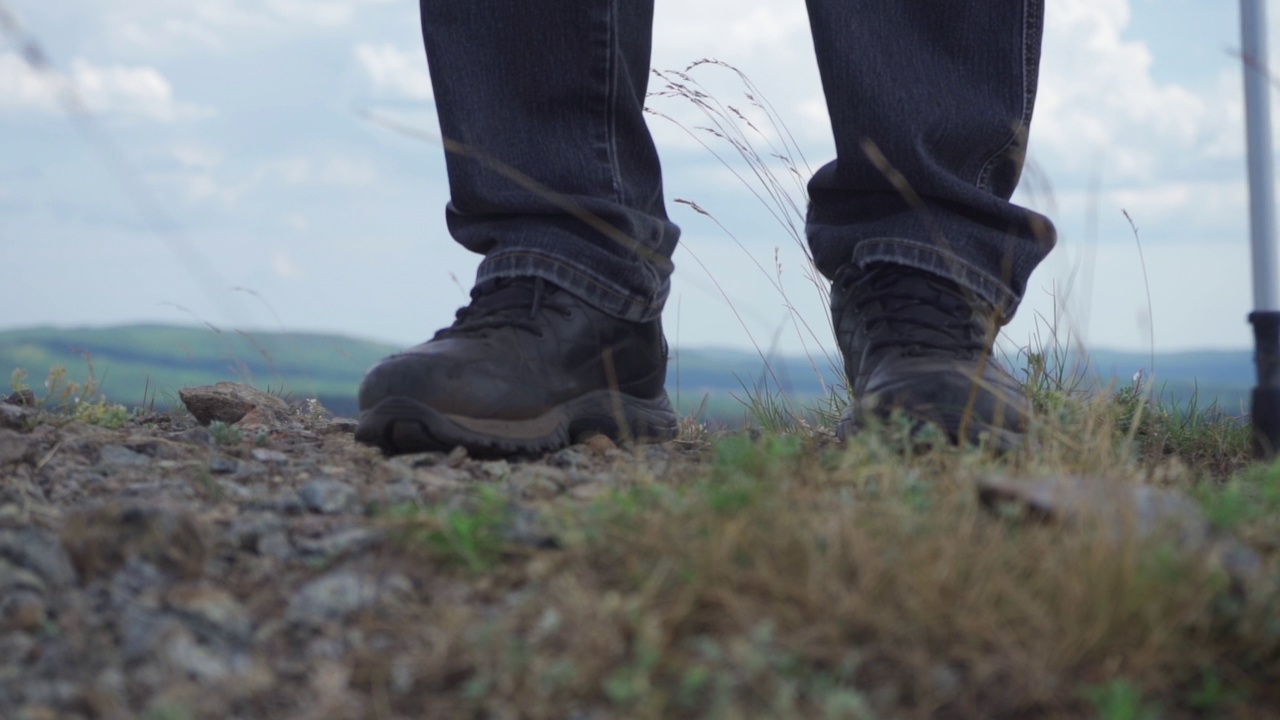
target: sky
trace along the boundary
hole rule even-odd
[[[453,244],[443,223],[448,190],[414,1],[402,0],[103,0],[87,3],[0,0],[24,33],[38,40],[50,67],[38,71],[25,62],[13,35],[0,38],[0,330],[48,324],[71,327],[147,322],[208,324],[218,328],[333,332],[409,346],[450,322],[471,284],[479,258]],[[1040,82],[1026,171],[1015,201],[1049,214],[1059,228],[1059,246],[1033,275],[1021,308],[1001,340],[1008,349],[1057,343],[1147,352],[1253,346],[1246,315],[1252,308],[1237,3],[1194,0],[1054,0],[1049,3]],[[740,179],[745,168],[729,147],[695,128],[707,121],[681,97],[651,97],[650,125],[661,155],[670,216],[684,229],[664,325],[672,345],[830,353],[827,313],[794,231],[799,219],[784,211],[779,222]],[[693,76],[722,102],[742,109],[762,130],[747,136],[763,148],[794,137],[793,161],[802,173],[831,159],[833,148],[803,3],[778,0],[657,0],[653,68],[674,71],[711,57],[740,69],[774,109],[787,134],[771,129],[746,98],[737,74],[715,65],[699,66]]]

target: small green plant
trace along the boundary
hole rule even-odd
[[[1210,667],[1204,671],[1200,678],[1200,684],[1188,698],[1188,704],[1191,708],[1211,716],[1217,716],[1225,711],[1230,707],[1238,704],[1245,699],[1245,693],[1228,685],[1221,675]]]
[[[108,402],[104,397],[94,402],[83,402],[76,405],[72,415],[78,421],[111,429],[121,429],[128,422],[130,415],[129,410],[122,405]]]
[[[451,564],[462,566],[473,572],[482,572],[493,568],[500,562],[506,544],[505,531],[508,515],[509,500],[499,491],[491,487],[483,487],[472,502],[456,508],[431,508],[424,510],[414,505],[391,511],[390,516],[401,523],[400,541],[406,548],[424,550]]]
[[[144,716],[146,720],[188,720],[193,717],[191,711],[184,706],[167,703],[160,703],[150,708]]]
[[[1093,704],[1098,713],[1100,720],[1159,720],[1160,716],[1158,709],[1144,701],[1140,690],[1127,680],[1114,680],[1105,684],[1087,687],[1082,691],[1082,695]]]
[[[221,421],[212,421],[209,426],[209,431],[215,442],[218,446],[228,447],[238,445],[242,443],[244,439],[244,434],[241,429]]]
[[[27,371],[22,368],[16,368],[11,372],[10,385],[14,393],[22,393],[31,389],[27,382],[28,376]]]
[[[100,384],[96,378],[93,363],[86,353],[87,377],[83,383],[70,380],[68,370],[63,366],[55,366],[50,369],[45,381],[46,395],[35,403],[41,407],[63,413],[69,420],[114,429],[123,428],[130,418],[130,411],[122,405],[110,402],[100,391]],[[10,381],[16,393],[31,393],[27,380],[27,372],[20,368],[12,371]]]

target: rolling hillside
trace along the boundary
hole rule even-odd
[[[355,414],[354,393],[364,369],[397,347],[336,335],[215,330],[209,327],[137,325],[102,328],[35,328],[0,332],[0,369],[6,373],[15,368],[27,369],[29,383],[38,390],[50,367],[65,366],[74,381],[87,377],[90,363],[104,393],[113,401],[132,406],[152,403],[163,407],[177,400],[177,388],[233,379],[298,397],[316,397],[340,415]],[[667,386],[683,412],[690,413],[703,406],[703,414],[734,425],[743,418],[743,407],[735,398],[761,387],[781,389],[803,406],[839,384],[839,370],[825,358],[771,357],[767,366],[759,355],[747,351],[700,348],[673,348]],[[1232,413],[1247,407],[1247,397],[1254,380],[1251,352],[1240,350],[1167,354],[1156,356],[1156,388],[1163,401],[1185,406],[1195,392],[1201,408],[1215,401]],[[1126,386],[1135,371],[1150,366],[1150,355],[1099,350],[1091,352],[1089,377],[1095,387]]]

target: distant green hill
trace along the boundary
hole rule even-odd
[[[354,406],[354,393],[361,374],[378,359],[395,350],[392,346],[333,335],[227,331],[208,328],[148,325],[101,328],[38,328],[0,332],[0,369],[25,368],[35,388],[52,366],[65,365],[72,379],[80,381],[87,377],[89,361],[104,393],[113,401],[135,406],[154,399],[159,406],[176,400],[178,388],[230,379],[299,396],[318,397],[339,406]]]
[[[361,376],[368,367],[398,347],[336,335],[283,332],[241,332],[199,327],[137,325],[102,328],[35,328],[0,332],[0,371],[26,368],[30,384],[37,389],[52,366],[66,366],[73,381],[86,378],[90,361],[104,393],[113,401],[133,406],[152,402],[163,407],[176,400],[178,388],[224,380],[240,381],[299,397],[318,397],[325,406],[344,416],[355,414],[354,395]],[[705,404],[703,415],[729,423],[742,421],[745,409],[738,399],[761,388],[784,392],[803,407],[841,385],[839,368],[826,357],[769,356],[767,364],[759,354],[747,351],[706,348],[673,348],[667,386],[683,413],[692,413]],[[1250,351],[1179,352],[1156,356],[1156,387],[1163,401],[1185,405],[1197,390],[1201,408],[1215,401],[1231,412],[1244,407],[1254,378]],[[1096,350],[1090,353],[1088,376],[1094,387],[1126,386],[1137,369],[1149,369],[1151,360],[1148,354]]]

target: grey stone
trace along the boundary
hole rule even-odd
[[[523,500],[547,500],[556,497],[561,491],[560,486],[552,480],[545,477],[533,476],[520,476],[512,479],[512,484]]]
[[[262,538],[273,534],[284,533],[286,528],[284,520],[272,513],[251,511],[242,513],[232,521],[227,530],[225,537],[233,546],[246,550],[259,551],[259,545]]]
[[[0,465],[21,461],[25,459],[29,453],[30,439],[12,430],[0,428]],[[0,405],[0,407],[13,407]]]
[[[120,632],[120,651],[124,660],[131,663],[140,662],[155,654],[172,634],[188,632],[177,618],[151,608],[135,603],[125,602],[118,610],[118,625]]]
[[[254,498],[246,504],[245,509],[255,511],[266,511],[280,513],[286,515],[299,515],[305,513],[307,509],[306,505],[295,490],[287,490],[276,494],[260,498]]]
[[[172,433],[167,437],[173,440],[185,443],[203,446],[212,446],[214,443],[214,439],[210,431],[205,426],[197,426],[180,432]]]
[[[478,463],[479,476],[483,479],[498,480],[507,478],[511,473],[511,466],[506,460],[495,460]]]
[[[571,446],[563,449],[551,455],[549,459],[550,464],[557,467],[568,468],[578,468],[590,463],[590,460],[584,452],[579,447]]]
[[[369,607],[377,600],[378,590],[376,581],[370,577],[358,574],[350,570],[339,570],[311,581],[299,589],[291,599],[285,616],[291,622],[303,625],[317,625],[328,621],[339,620],[356,611]]]
[[[1261,556],[1230,537],[1219,537],[1197,503],[1185,494],[1171,489],[1101,478],[1070,476],[1019,480],[1000,476],[986,477],[978,484],[979,500],[985,507],[996,510],[1011,505],[1034,517],[1076,523],[1088,523],[1118,540],[1127,537],[1148,538],[1162,532],[1188,550],[1206,553],[1237,582],[1250,580],[1263,566]]]
[[[252,638],[253,624],[248,613],[240,602],[226,590],[205,583],[178,586],[169,591],[165,599],[166,606],[192,630],[202,637],[228,640],[238,643],[248,642]]]
[[[391,464],[408,468],[416,468],[429,467],[445,463],[447,459],[445,454],[437,452],[421,452],[398,455],[388,460]]]
[[[47,607],[44,594],[28,589],[21,589],[0,595],[0,626],[9,629],[31,632],[40,628],[44,623],[47,616]]]
[[[83,576],[114,573],[118,568],[135,559],[155,564],[164,572],[179,578],[198,577],[203,571],[206,553],[203,535],[197,518],[189,511],[168,506],[137,503],[122,503],[106,505],[75,513],[67,519],[61,534],[64,546],[73,563]]]
[[[37,399],[33,390],[29,389],[22,389],[14,392],[4,398],[0,403],[13,406],[28,407],[33,407],[37,404]]]
[[[20,430],[24,429],[32,412],[25,408],[10,404],[0,403],[0,428],[16,430]]]
[[[503,533],[504,538],[508,543],[543,549],[556,549],[560,547],[559,539],[547,531],[542,516],[536,511],[530,508],[513,504],[508,509],[507,520]]]
[[[256,460],[263,463],[270,463],[283,464],[289,462],[289,456],[282,452],[264,448],[254,448],[251,453],[252,457]]]
[[[323,430],[327,433],[336,434],[354,434],[358,424],[357,420],[349,418],[332,418]]]
[[[405,479],[381,487],[381,495],[379,499],[383,504],[391,505],[416,502],[420,499],[420,492],[418,488],[413,482]]]
[[[51,532],[37,528],[31,527],[8,531],[0,531],[0,559],[5,559],[17,566],[33,572],[54,588],[67,587],[75,582],[76,574],[69,557],[58,537]]]
[[[262,536],[257,543],[256,548],[259,555],[281,560],[289,558],[292,554],[292,547],[287,532],[280,531]]]
[[[1077,476],[1023,479],[994,476],[981,480],[978,488],[980,501],[988,508],[1011,502],[1037,516],[1073,522],[1096,521],[1114,533],[1130,532],[1145,538],[1158,531],[1170,530],[1181,539],[1194,544],[1203,543],[1210,530],[1209,523],[1194,500],[1176,491],[1112,479]]]
[[[144,466],[151,463],[151,458],[120,445],[106,445],[101,448],[99,452],[100,463],[107,465],[124,467],[133,466]]]
[[[307,483],[298,490],[298,494],[307,508],[316,513],[329,514],[351,513],[359,510],[360,501],[356,490],[344,482],[327,478],[318,478]]]
[[[296,544],[298,550],[302,555],[316,556],[330,558],[353,552],[358,552],[373,546],[382,538],[382,534],[366,528],[351,528],[317,538],[311,538],[299,539]]]
[[[236,459],[220,455],[217,455],[209,459],[208,468],[210,473],[217,474],[232,474],[237,472],[240,468],[241,463]]]
[[[197,642],[191,633],[183,630],[170,632],[159,653],[169,665],[181,670],[201,683],[218,683],[228,678],[232,674],[227,656]]]
[[[307,626],[317,626],[329,621],[339,620],[355,612],[369,608],[375,604],[398,600],[410,595],[413,590],[412,583],[401,574],[393,573],[374,577],[343,568],[311,581],[298,590],[291,599],[285,614],[286,619],[291,623]]]
[[[47,585],[41,577],[30,570],[17,566],[10,562],[0,558],[0,595],[7,593],[21,591],[31,591],[44,595],[47,590]]]

